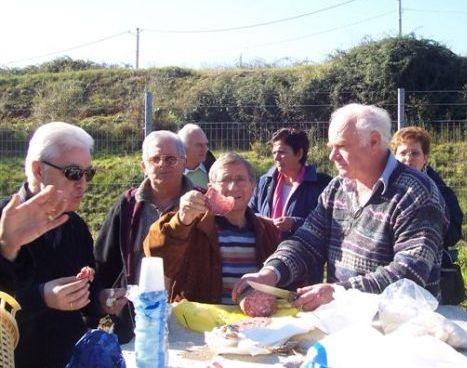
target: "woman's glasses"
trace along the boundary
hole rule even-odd
[[[81,169],[78,165],[71,165],[64,167],[60,167],[49,162],[44,160],[40,161],[45,164],[61,171],[68,180],[75,181],[80,181],[84,174],[87,182],[91,181],[94,176],[97,170],[92,166],[85,169]]]

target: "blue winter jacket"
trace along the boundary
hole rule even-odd
[[[311,211],[315,208],[319,196],[331,179],[329,175],[322,173],[317,173],[316,168],[312,165],[306,165],[303,181],[295,191],[288,202],[285,215],[294,218],[295,224],[293,232],[302,225],[305,219]],[[249,203],[249,207],[257,213],[267,217],[271,217],[273,196],[277,181],[278,171],[274,165],[268,172],[260,177],[253,195]],[[292,234],[285,234],[287,238]]]

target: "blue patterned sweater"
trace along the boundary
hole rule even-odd
[[[349,185],[349,181],[341,177],[335,177],[321,195],[316,208],[290,239],[280,243],[276,252],[268,258],[264,265],[273,267],[280,276],[279,285],[287,286],[318,265],[327,263],[327,277],[329,282],[371,293],[380,293],[390,284],[402,278],[407,278],[426,288],[436,297],[440,296],[439,282],[443,237],[449,221],[445,214],[445,204],[435,184],[426,175],[397,162],[390,153],[385,170],[373,189],[373,194],[366,204],[360,207],[355,199],[355,185]]]

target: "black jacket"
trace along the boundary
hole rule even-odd
[[[455,245],[460,239],[462,234],[462,230],[463,214],[458,202],[456,195],[452,189],[446,185],[446,184],[435,170],[428,165],[426,172],[429,177],[434,181],[440,192],[445,201],[449,216],[449,227],[446,233],[444,240],[444,248],[446,249],[451,246]]]
[[[205,167],[208,174],[211,167],[216,160],[215,156],[213,154],[209,149],[207,152],[205,161],[203,163]]]
[[[128,257],[131,252],[131,247],[133,246],[135,233],[130,230],[137,229],[142,209],[142,202],[137,202],[135,198],[136,188],[131,188],[122,195],[107,215],[101,228],[94,249],[94,253],[96,260],[96,277],[98,281],[104,288],[127,287],[127,285],[136,283],[132,275],[128,281],[128,269],[131,262]],[[128,303],[122,310],[118,316],[112,316],[114,323],[114,332],[118,337],[120,343],[127,343],[134,337],[134,311]],[[98,322],[94,320],[94,325]]]
[[[95,267],[93,255],[93,239],[85,222],[75,213],[71,211],[69,220],[59,227],[48,232],[34,241],[22,247],[15,261],[11,262],[0,256],[0,289],[15,297],[21,306],[21,310],[16,314],[20,335],[19,343],[15,351],[15,362],[16,368],[55,368],[63,368],[71,357],[75,344],[86,331],[87,327],[84,320],[85,315],[97,315],[97,288],[91,284],[91,297],[92,303],[80,311],[60,311],[47,307],[42,297],[42,291],[44,283],[58,278],[76,275],[85,266]],[[8,202],[8,198],[0,201],[0,213]]]

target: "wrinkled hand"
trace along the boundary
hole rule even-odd
[[[113,289],[109,287],[108,289],[104,289],[100,291],[98,298],[100,306],[102,310],[105,314],[119,314],[128,301],[125,296],[127,291],[123,288],[117,288]]]
[[[190,225],[194,220],[197,217],[201,214],[207,212],[206,201],[205,196],[199,191],[192,190],[184,194],[180,199],[180,205],[178,214],[181,222],[185,225]]]
[[[321,283],[297,289],[298,298],[292,303],[296,308],[305,311],[311,311],[322,305],[330,302],[334,299],[333,294],[334,290],[332,285],[327,283]]]
[[[294,228],[295,222],[293,218],[291,217],[286,217],[285,216],[274,219],[273,220],[274,225],[282,232],[290,232]]]
[[[259,272],[255,273],[248,273],[242,276],[242,277],[234,286],[232,292],[232,299],[237,303],[240,296],[245,289],[249,287],[247,281],[254,281],[260,283],[269,285],[274,286],[278,283],[277,276],[273,270],[263,268]]]
[[[22,204],[19,194],[15,194],[4,209],[0,221],[0,254],[11,261],[15,259],[21,247],[22,246],[31,242],[50,230],[61,225],[68,220],[68,215],[63,214],[67,206],[67,202],[62,191],[57,190],[52,186],[47,186],[39,193]]]
[[[89,283],[85,280],[76,280],[76,276],[70,276],[52,280],[44,284],[43,297],[46,305],[50,308],[65,311],[71,311],[78,310],[86,306],[90,302],[89,297]]]

